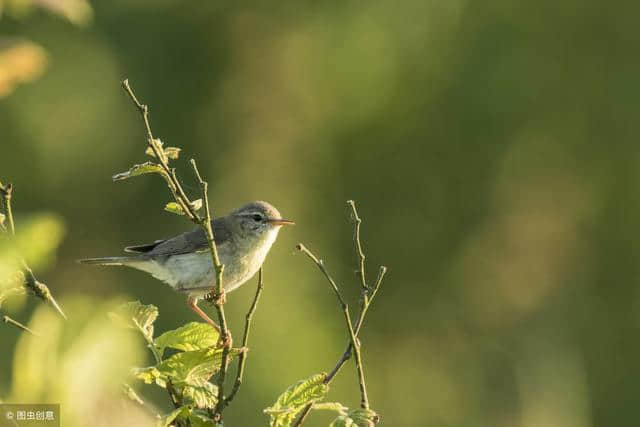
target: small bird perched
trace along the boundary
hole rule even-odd
[[[218,326],[197,306],[198,300],[216,287],[216,275],[204,230],[199,228],[164,240],[158,240],[153,243],[126,247],[124,251],[135,255],[129,256],[94,258],[79,260],[83,264],[128,266],[149,273],[154,277],[168,284],[177,291],[188,294],[188,304],[199,316],[219,330]],[[233,211],[229,215],[211,220],[220,261],[224,266],[223,286],[226,293],[234,290],[250,279],[261,267],[282,225],[293,225],[293,221],[283,219],[277,209],[267,202],[257,201],[247,204]]]

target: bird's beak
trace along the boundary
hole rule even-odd
[[[295,223],[294,221],[285,219],[277,218],[279,219],[269,219],[268,222],[273,225],[277,226],[288,225],[294,225]]]

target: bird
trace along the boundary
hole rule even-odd
[[[124,247],[124,252],[132,255],[82,259],[77,261],[82,264],[109,266],[124,266],[143,271],[164,282],[178,292],[186,294],[189,307],[204,320],[219,331],[219,327],[198,305],[198,301],[217,286],[216,272],[214,267],[205,232],[201,226],[192,230],[167,239],[157,240],[152,243]],[[225,293],[235,290],[250,279],[260,269],[282,226],[295,224],[294,221],[282,218],[279,211],[272,204],[262,201],[254,201],[237,208],[225,216],[212,219],[211,224],[220,261],[224,266],[223,285]]]

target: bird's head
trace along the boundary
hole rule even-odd
[[[276,235],[282,225],[294,225],[293,221],[287,219],[283,219],[277,209],[269,203],[262,201],[256,201],[247,204],[235,210],[229,215],[240,233],[246,236],[262,237],[269,235]]]

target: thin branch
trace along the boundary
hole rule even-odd
[[[155,139],[151,130],[148,117],[149,113],[148,106],[140,103],[131,88],[126,78],[122,83],[123,87],[142,116],[147,135],[148,143],[164,171],[162,175],[167,183],[175,200],[182,208],[184,212],[189,218],[204,229],[216,274],[217,289],[214,304],[217,311],[220,325],[220,332],[225,344],[222,354],[222,362],[217,384],[218,388],[218,403],[213,415],[216,422],[220,422],[224,405],[224,384],[230,347],[230,336],[224,311],[224,290],[222,280],[224,266],[220,261],[214,236],[211,213],[208,200],[208,183],[202,179],[194,159],[191,159],[191,163],[201,188],[205,209],[205,216],[200,216],[183,189],[177,177],[175,169],[169,167],[168,160],[158,139]]]
[[[363,298],[367,299],[367,294],[368,288],[366,283],[365,268],[365,255],[363,251],[361,242],[360,237],[360,233],[361,219],[358,214],[354,200],[348,200],[347,203],[351,208],[353,217],[355,222],[354,239],[356,254],[359,260],[359,270],[358,274],[361,279],[362,292]]]
[[[129,84],[128,79],[126,79],[121,83],[124,89],[140,113],[144,124],[147,135],[147,140],[148,144],[162,168],[164,172],[162,175],[166,182],[175,200],[181,207],[189,219],[198,224],[198,216],[191,202],[184,191],[178,180],[174,169],[169,167],[168,160],[158,139],[154,138],[150,125],[149,118],[149,110],[148,106],[139,102]]]
[[[297,249],[301,251],[314,262],[323,273],[331,285],[339,301],[344,314],[351,341],[351,347],[354,351],[356,355],[356,364],[358,375],[361,394],[361,405],[364,409],[368,409],[369,405],[364,376],[360,351],[360,345],[355,333],[351,319],[348,306],[342,296],[335,282],[324,266],[324,263],[312,253],[302,244],[298,244]],[[325,383],[328,383],[326,379],[325,377]]]
[[[35,336],[40,336],[32,330],[23,324],[17,321],[6,315],[3,315],[2,318],[3,322],[10,324],[31,334]]]
[[[356,361],[356,366],[358,375],[361,398],[361,407],[364,409],[369,409],[369,404],[364,375],[363,366],[360,347],[361,348],[360,342],[355,334],[349,313],[348,306],[345,306],[344,313],[349,331],[351,340],[351,345],[354,350]]]
[[[30,290],[35,295],[50,305],[66,320],[67,318],[59,305],[46,285],[38,281],[33,272],[24,259],[20,259],[25,276],[24,286]],[[0,191],[5,209],[6,215],[9,225],[9,229],[12,237],[15,237],[15,225],[13,217],[11,200],[12,202],[13,188],[12,184],[2,185],[0,182]]]
[[[360,240],[360,231],[361,219],[357,212],[355,204],[352,200],[346,201],[351,208],[353,217],[355,221],[354,240],[357,255],[360,263],[359,274],[361,278],[361,294],[360,305],[355,327],[351,335],[350,340],[344,352],[334,367],[326,377],[323,382],[327,384],[331,383],[337,374],[347,361],[351,358],[352,352],[356,352],[356,364],[358,371],[359,382],[361,393],[361,405],[363,408],[368,407],[368,400],[362,367],[358,336],[364,321],[365,316],[379,289],[383,279],[387,271],[387,267],[381,266],[373,288],[369,288],[366,284],[364,269],[364,264],[365,258]],[[306,405],[292,425],[292,427],[299,427],[305,420],[312,408],[312,404]],[[326,271],[318,262],[316,256],[311,257],[321,269],[327,278],[330,278]],[[308,251],[303,251],[304,246],[300,243],[297,247],[309,256]],[[335,292],[335,281],[332,284]],[[342,306],[347,305],[341,300]]]
[[[142,334],[147,342],[148,347],[152,353],[156,362],[156,364],[160,364],[162,362],[161,355],[156,346],[151,335],[145,331],[141,329]],[[170,379],[166,383],[166,388],[172,403],[176,409],[183,405],[182,399],[174,388],[172,383]]]
[[[326,269],[323,260],[319,259],[312,253],[300,242],[296,247],[298,250],[302,252],[310,258],[318,267],[325,276],[331,285],[342,307],[347,305],[338,288],[335,282]]]
[[[205,229],[214,267],[216,271],[216,286],[214,298],[214,305],[218,314],[220,326],[220,335],[224,344],[221,360],[221,368],[218,375],[217,385],[218,387],[218,399],[213,416],[215,422],[219,422],[222,417],[222,412],[225,406],[224,387],[227,370],[227,364],[230,347],[230,335],[228,329],[224,308],[225,297],[222,279],[224,268],[220,261],[214,238],[210,210],[208,200],[208,183],[202,179],[194,159],[191,159],[191,164],[198,180],[202,191],[202,196],[205,207],[205,218],[198,217],[200,225]]]
[[[367,303],[363,305],[360,314],[357,319],[355,331],[357,336],[361,328],[367,311],[376,296],[379,289],[381,283],[387,271],[387,266],[380,266],[378,275],[372,291],[369,298]]]
[[[9,222],[9,229],[12,235],[15,235],[15,228],[11,204],[12,199],[13,187],[11,183],[4,185],[0,184],[0,190],[5,208],[8,224]]]
[[[25,277],[26,279],[25,284],[35,295],[51,305],[66,321],[67,318],[63,311],[55,299],[47,286],[43,283],[38,281],[35,276],[33,272],[29,267],[23,259],[23,268],[25,272]]]
[[[242,344],[242,347],[248,348],[248,339],[249,337],[252,319],[261,295],[264,286],[263,279],[263,271],[261,267],[259,271],[257,290],[251,305],[245,317],[245,326]],[[228,397],[225,399],[225,405],[227,405],[233,400],[243,381],[243,377],[248,351],[245,351],[240,354],[238,364],[238,369],[234,386]]]
[[[222,276],[224,269],[224,265],[221,264],[217,248],[215,241],[214,232],[211,221],[212,217],[208,200],[208,183],[202,179],[196,163],[195,159],[191,159],[190,162],[193,168],[201,188],[203,201],[204,199],[205,214],[204,218],[199,218],[200,225],[204,228],[207,235],[208,243],[212,258],[212,262],[216,271],[216,276],[217,292],[219,296],[223,293]]]

